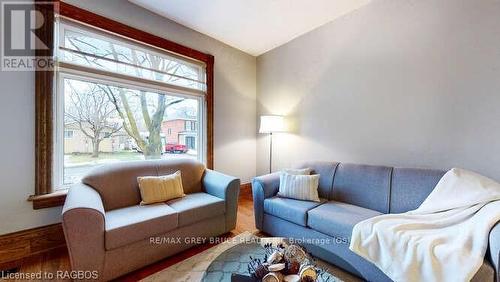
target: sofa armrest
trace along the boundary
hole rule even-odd
[[[500,282],[500,222],[497,222],[495,226],[491,229],[489,236],[489,254],[486,255],[489,256],[490,261],[495,271],[496,278],[495,282]]]
[[[70,258],[71,266],[73,270],[84,271],[96,271],[100,278],[104,276],[103,270],[105,254],[105,213],[102,201],[100,195],[91,187],[81,183],[74,185],[69,189],[63,209],[62,214],[62,223]]]
[[[240,179],[235,178],[212,170],[206,169],[203,179],[203,187],[207,193],[217,197],[225,200],[226,227],[224,231],[228,232],[235,228],[236,224],[237,213],[239,192],[240,190]]]
[[[278,192],[279,186],[279,173],[274,173],[256,177],[252,181],[252,192],[253,196],[254,208],[255,224],[257,229],[262,230],[263,225],[264,207],[264,199],[272,197]]]

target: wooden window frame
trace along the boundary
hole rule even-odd
[[[53,179],[54,127],[53,123],[54,113],[54,71],[36,71],[35,76],[35,112],[36,117],[35,126],[35,194],[28,199],[33,202],[33,208],[38,209],[59,206],[63,205],[66,195],[66,191],[53,191]],[[214,124],[213,120],[214,100],[214,56],[196,50],[129,26],[66,3],[56,0],[57,13],[62,16],[147,44],[188,58],[203,62],[206,69],[206,93],[205,97],[206,105],[206,167],[213,170],[214,159],[213,152],[213,132]],[[45,9],[40,9],[46,22],[43,27],[37,30],[37,36],[50,46],[50,50],[36,50],[36,56],[47,56],[54,53],[54,11],[49,11]]]

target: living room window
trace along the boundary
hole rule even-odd
[[[35,194],[32,198],[35,208],[42,208],[61,204],[63,200],[52,200],[50,194],[65,195],[60,193],[70,185],[77,182],[91,169],[101,164],[133,160],[150,159],[191,158],[205,163],[209,169],[213,167],[213,56],[198,51],[92,13],[59,1],[57,10],[40,9],[45,21],[44,27],[37,30],[37,36],[53,44],[46,44],[53,47],[36,56],[47,56],[49,50],[56,63],[53,70],[36,72],[36,185]],[[188,145],[182,128],[176,129],[172,121],[193,121]]]
[[[58,40],[57,50],[58,68],[56,72],[57,87],[55,92],[56,112],[55,116],[54,179],[54,189],[64,189],[69,185],[77,182],[91,169],[101,164],[131,160],[152,159],[191,158],[204,161],[205,139],[203,129],[194,127],[194,121],[204,124],[205,108],[205,73],[203,64],[177,57],[145,45],[62,18],[55,25]],[[164,148],[171,139],[179,140],[177,136],[169,136],[167,127],[171,118],[186,119],[190,131],[195,131],[197,145],[191,144],[190,149],[179,153],[172,153]],[[63,134],[69,131],[73,132],[74,138],[66,139]],[[201,148],[200,152],[193,148]]]

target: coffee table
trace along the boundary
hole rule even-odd
[[[193,256],[161,270],[142,279],[143,282],[163,282],[167,281],[184,282],[197,282],[201,281],[210,282],[231,282],[233,274],[237,274],[249,276],[247,269],[247,264],[250,260],[250,255],[254,256],[263,257],[264,253],[263,244],[271,242],[275,243],[284,239],[278,238],[260,238],[249,232],[244,232],[236,236],[215,246]],[[320,267],[330,273],[333,278],[328,282],[336,282],[340,281],[351,282],[361,282],[362,280],[334,266],[317,259],[314,262]]]
[[[265,250],[263,246],[268,243],[272,243],[275,247],[278,243],[286,242],[284,238],[265,238],[251,237],[242,242],[239,243],[219,254],[210,264],[207,269],[202,280],[204,282],[212,282],[217,281],[226,282],[238,282],[255,281],[251,279],[248,270],[248,264],[251,260],[250,257],[263,259],[265,255]],[[329,265],[327,263],[317,259],[314,259],[315,264],[322,268],[325,272],[321,277],[321,281],[335,282],[342,281],[328,272]]]

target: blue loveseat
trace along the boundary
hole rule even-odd
[[[279,186],[279,172],[254,178],[252,184],[256,227],[267,234],[299,240],[312,254],[368,281],[391,281],[388,277],[372,264],[348,249],[352,229],[357,222],[386,213],[401,213],[415,209],[422,203],[446,171],[351,164],[332,162],[308,162],[297,167],[313,169],[313,174],[320,174],[319,189],[320,203],[276,197]],[[500,223],[496,223],[489,236],[489,247],[483,264],[472,281],[499,281],[500,237]]]

